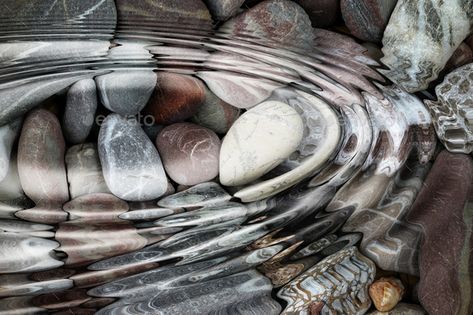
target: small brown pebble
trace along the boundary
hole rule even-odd
[[[380,278],[370,285],[369,290],[369,294],[377,310],[383,312],[387,312],[393,309],[398,303],[401,300],[404,293],[404,287],[401,281],[396,278],[391,277],[389,278]]]

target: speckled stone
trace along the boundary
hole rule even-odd
[[[219,154],[221,143],[219,138],[212,130],[190,123],[176,123],[165,128],[160,132],[156,140],[156,144],[162,158],[165,169],[168,175],[178,184],[191,186],[208,181],[214,178],[218,175],[219,163]]]
[[[308,16],[302,8],[293,1],[285,0],[266,0],[258,4],[227,22],[222,26],[221,30],[229,31],[236,35],[253,35],[262,39],[270,39],[279,44],[290,44],[305,47],[311,47],[313,38],[311,22]]]
[[[301,117],[296,110],[284,103],[276,101],[268,101],[258,105],[244,113],[232,126],[223,140],[220,155],[220,181],[223,185],[232,186],[244,185],[258,178],[280,164],[296,150],[302,139],[304,126]]]
[[[145,201],[155,199],[161,196],[166,192],[168,185],[166,175],[163,168],[160,157],[155,147],[148,137],[140,127],[136,121],[127,119],[115,114],[110,114],[104,121],[100,130],[98,141],[98,149],[104,177],[108,187],[113,194],[122,199],[132,201]]]
[[[61,204],[69,199],[64,161],[65,145],[58,118],[48,111],[39,109],[40,110],[34,110],[28,114],[24,122],[19,142],[18,155],[18,169],[21,183],[26,195],[36,203],[47,202],[56,202]]]
[[[421,225],[424,233],[419,255],[420,273],[420,280],[418,290],[419,300],[429,315],[458,315],[471,314],[473,310],[473,302],[471,298],[471,290],[473,283],[473,260],[471,256],[473,252],[473,239],[472,235],[473,225],[473,160],[469,155],[448,153],[448,151],[442,151],[438,156],[407,218],[409,222]]]
[[[38,222],[53,223],[64,220],[67,216],[60,210],[56,210],[53,208],[60,206],[69,199],[69,195],[64,161],[65,147],[65,143],[60,124],[57,118],[51,112],[41,109],[30,111],[25,119],[19,141],[18,150],[18,170],[21,184],[26,195],[34,201],[39,210],[32,209],[19,212],[20,217]]]
[[[246,0],[205,0],[205,2],[210,11],[211,14],[214,19],[220,21],[224,21],[235,15],[238,11],[240,7],[244,2]]]
[[[157,124],[170,124],[183,121],[195,115],[200,107],[205,102],[205,86],[200,80],[190,76],[172,73],[167,73],[163,72],[158,74],[157,84],[150,100],[144,111],[147,114],[153,115]]]
[[[318,27],[325,27],[332,26],[337,20],[339,16],[340,12],[340,0],[316,0],[318,1],[310,0],[296,0],[296,2],[305,10],[309,17],[311,21],[313,26]]]
[[[383,36],[383,32],[387,25],[392,12],[398,0],[341,0],[341,10],[343,18],[352,35],[360,39],[372,42],[380,42]]]
[[[63,129],[66,140],[74,144],[83,142],[87,137],[94,123],[95,113],[97,106],[97,96],[96,85],[93,79],[85,79],[77,82],[70,87],[67,94],[67,100],[63,118]]]
[[[123,116],[131,115],[135,115],[143,109],[147,103],[156,85],[156,74],[150,70],[143,70],[141,71],[117,71],[107,74],[99,76],[95,78],[101,102],[106,108]]]
[[[216,132],[222,134],[226,133],[231,126],[239,116],[240,112],[240,109],[230,105],[219,98],[213,93],[210,90],[206,89],[205,100],[204,104],[199,108],[196,114],[192,117],[192,121],[202,126],[210,129]]]
[[[84,144],[76,145],[69,148],[66,153],[65,159],[67,171],[67,175],[69,184],[69,191],[72,199],[73,199],[82,195],[94,193],[110,193],[103,176],[96,144],[92,143],[86,143]]]

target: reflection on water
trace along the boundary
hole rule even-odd
[[[289,303],[287,311],[308,309],[309,303],[300,293],[305,277],[322,291],[317,297],[330,309],[342,301],[350,314],[366,311],[370,304],[365,287],[374,279],[374,263],[385,269],[418,276],[417,250],[422,232],[404,219],[422,185],[437,144],[429,113],[420,100],[391,84],[376,71],[380,67],[357,42],[345,35],[310,27],[310,22],[295,19],[298,25],[262,25],[252,15],[235,18],[216,26],[201,2],[192,2],[188,7],[164,0],[161,8],[147,1],[112,1],[87,0],[73,3],[52,1],[6,1],[0,14],[0,127],[1,156],[0,209],[0,314],[28,314],[50,312],[85,314],[152,314],[216,313],[277,314]],[[245,134],[245,146],[224,139],[219,157],[229,156],[220,170],[228,171],[227,188],[210,178],[195,182],[171,183],[165,178],[162,161],[170,177],[174,155],[168,161],[159,144],[160,159],[153,144],[163,125],[190,120],[217,132],[220,139],[228,132],[228,139]],[[264,146],[266,130],[292,145],[289,154],[280,153],[287,148]],[[296,122],[259,106],[271,103],[298,117]],[[135,125],[111,113],[153,118]],[[349,293],[326,288],[346,282]],[[325,279],[310,278],[326,266]],[[255,123],[249,118],[251,114],[263,117]],[[200,160],[204,175],[211,169]],[[354,247],[363,236],[359,253]],[[257,175],[244,173],[255,167]],[[99,125],[97,116],[108,117]],[[397,233],[401,225],[409,233]],[[206,112],[198,112],[204,102]],[[276,118],[281,125],[271,125]]]

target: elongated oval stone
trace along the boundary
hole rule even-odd
[[[168,175],[178,184],[190,186],[209,181],[218,175],[220,143],[220,139],[212,130],[190,123],[177,123],[163,129],[157,137],[156,142],[157,147],[163,159],[164,166]]]
[[[111,114],[105,119],[99,133],[98,143],[99,155],[102,166],[104,177],[108,187],[113,194],[122,199],[133,201],[144,201],[158,198],[165,193],[168,185],[167,180],[159,154],[153,144],[135,120],[129,120],[116,114]]]
[[[61,205],[69,199],[68,189],[64,159],[65,149],[65,144],[60,125],[57,117],[47,110],[40,109],[34,110],[26,117],[22,130],[19,142],[18,155],[18,170],[21,184],[26,195],[30,198],[38,205],[52,204]]]
[[[240,117],[229,130],[223,141],[220,156],[220,182],[224,185],[231,186],[244,185],[258,178],[278,165],[293,153],[301,142],[303,134],[303,122],[297,111],[288,105],[277,101],[267,101],[249,110]]]

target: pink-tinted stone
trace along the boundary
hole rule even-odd
[[[221,142],[217,135],[209,129],[190,123],[177,123],[163,129],[156,139],[156,144],[161,155],[166,172],[177,183],[183,185],[194,185],[211,180],[218,175],[219,159],[219,154]]]
[[[235,35],[246,36],[250,35],[264,40],[269,39],[279,44],[284,44],[295,45],[303,47],[311,47],[313,38],[311,22],[309,17],[301,7],[293,1],[285,0],[267,0],[258,4],[227,22],[222,26],[222,30],[229,31]]]
[[[419,300],[429,315],[441,315],[450,314],[454,315],[473,314],[473,302],[471,298],[471,288],[473,284],[473,193],[473,160],[470,155],[460,154],[453,154],[443,150],[438,156],[408,216],[408,221],[421,225],[423,233],[423,241],[420,248],[419,260],[420,268],[420,279],[418,291]]]
[[[58,119],[51,112],[41,109],[31,111],[28,115],[24,122],[19,142],[18,155],[18,171],[21,184],[26,195],[36,203],[37,207],[38,220],[34,220],[35,214],[34,209],[21,211],[16,215],[32,221],[51,223],[61,221],[68,215],[60,210],[60,206],[69,199],[68,188],[64,161],[65,147],[64,139]],[[50,219],[46,219],[53,213]]]

